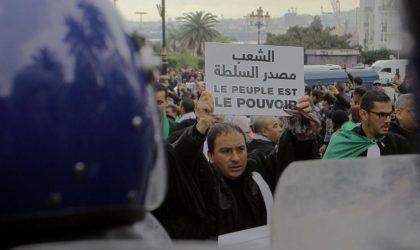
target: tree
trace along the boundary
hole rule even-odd
[[[194,56],[188,53],[177,52],[173,52],[168,54],[168,66],[172,68],[177,68],[175,69],[184,68],[190,66],[194,68],[203,68],[204,61],[204,57],[198,56]]]
[[[352,47],[349,44],[349,39],[352,35],[346,35],[342,36],[332,35],[331,32],[335,29],[330,27],[324,28],[321,21],[319,17],[315,17],[312,23],[308,27],[304,27],[294,26],[288,29],[285,34],[276,35],[271,33],[267,34],[266,44],[272,45],[289,46],[296,46],[303,47],[306,49],[348,49]]]
[[[181,42],[184,35],[184,33],[177,29],[172,25],[167,27],[168,32],[167,45],[168,52],[176,52],[189,53],[196,54],[196,51],[185,43]],[[213,37],[210,41],[214,42],[225,43],[230,43],[237,40],[235,38],[227,37],[226,37],[219,33],[217,36]],[[160,48],[159,50],[156,51],[160,51]]]
[[[364,64],[371,64],[378,60],[385,60],[389,59],[391,54],[393,54],[393,52],[389,50],[385,49],[379,49],[381,50],[362,51],[360,51],[360,61]]]
[[[215,26],[218,22],[215,15],[201,11],[195,11],[197,12],[184,13],[182,18],[180,19],[182,23],[179,34],[177,36],[181,44],[193,50],[193,55],[200,55],[200,56],[204,54],[204,43],[212,40],[222,35],[216,30],[215,31]]]
[[[167,35],[166,43],[168,52],[179,52],[179,51],[181,48],[179,32],[179,29],[171,22],[166,26],[168,37]]]

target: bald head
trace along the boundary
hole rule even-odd
[[[273,116],[256,116],[255,118],[254,116],[253,127],[253,132],[266,137],[271,141],[276,144],[280,136],[280,129],[279,122],[278,118],[277,118]]]
[[[413,131],[417,129],[418,125],[415,112],[415,102],[414,95],[412,94],[404,94],[399,96],[395,104],[395,111],[397,119],[399,123],[400,127],[409,131]]]
[[[415,102],[414,95],[412,94],[403,94],[399,96],[395,104],[395,110],[402,109],[409,107],[413,107],[415,106]]]

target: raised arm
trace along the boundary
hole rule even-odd
[[[203,92],[196,104],[195,111],[197,118],[197,122],[194,126],[187,128],[181,136],[173,145],[175,152],[175,156],[183,158],[192,158],[197,156],[197,154],[201,154],[201,150],[206,137],[207,132],[210,127],[216,122],[216,120],[212,113],[214,109],[214,105],[213,98],[211,94],[207,92]]]
[[[310,100],[308,96],[304,96],[298,100],[298,102],[296,106],[298,109],[291,112],[292,116],[288,118],[289,126],[283,133],[279,140],[277,147],[276,162],[276,167],[275,171],[277,180],[286,167],[293,161],[315,159],[319,158],[318,145],[316,138],[320,131],[321,125],[319,117],[313,109]]]

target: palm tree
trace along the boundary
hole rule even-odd
[[[218,23],[217,16],[203,11],[195,11],[197,12],[184,13],[180,19],[182,24],[179,35],[180,42],[185,46],[193,50],[194,55],[203,55],[204,51],[204,43],[212,40],[217,37],[222,36],[219,32],[215,30],[215,25]]]
[[[180,42],[179,31],[172,22],[170,23],[168,23],[166,28],[168,36],[167,34],[167,36],[166,43],[168,51],[169,52],[176,52],[178,51],[180,46],[181,46]]]

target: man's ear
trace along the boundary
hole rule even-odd
[[[397,109],[395,112],[396,118],[399,119],[401,118],[402,110],[401,109]]]
[[[369,112],[363,109],[360,109],[359,112],[359,116],[360,114],[361,121],[366,121],[368,119],[369,113]]]
[[[261,133],[260,134],[267,137],[267,130],[265,127],[261,129]]]
[[[210,165],[211,164],[213,164],[213,158],[214,154],[212,152],[208,151],[207,153]]]

